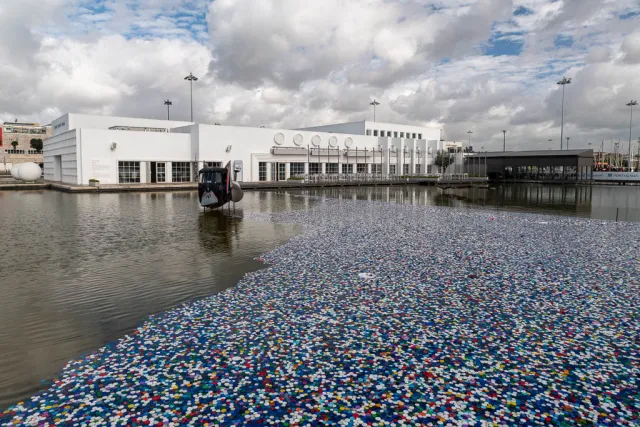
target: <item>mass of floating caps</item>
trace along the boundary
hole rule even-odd
[[[640,425],[640,269],[639,258],[640,224],[612,223],[571,218],[334,200],[305,211],[247,215],[244,220],[264,220],[302,224],[304,233],[263,257],[269,267],[247,275],[237,286],[219,294],[151,318],[136,331],[86,357],[69,363],[47,390],[0,413],[0,423],[8,425],[320,425],[612,425]]]

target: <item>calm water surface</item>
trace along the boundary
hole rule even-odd
[[[512,185],[483,189],[449,190],[445,193],[433,187],[353,187],[274,192],[249,192],[231,215],[227,209],[205,213],[199,208],[196,193],[69,194],[56,192],[0,192],[0,229],[4,248],[0,266],[0,410],[42,388],[42,380],[49,380],[71,359],[98,348],[132,330],[151,314],[161,312],[186,302],[214,294],[236,283],[243,274],[261,267],[253,258],[283,243],[300,230],[294,226],[252,222],[243,218],[244,212],[267,212],[308,208],[317,202],[304,195],[466,208],[503,209],[598,218],[640,221],[640,187],[568,187],[533,185]]]

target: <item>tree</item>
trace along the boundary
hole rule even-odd
[[[435,165],[440,167],[442,167],[444,172],[448,166],[454,162],[454,156],[450,154],[446,151],[444,150],[440,150],[439,152],[438,150],[434,163]]]
[[[18,141],[16,140],[15,140],[10,143],[13,147],[13,150],[16,150],[18,145]]]
[[[30,145],[32,149],[39,151],[37,152],[41,152],[43,148],[43,140],[40,138],[34,138],[30,140]]]

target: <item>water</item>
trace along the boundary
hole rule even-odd
[[[246,221],[241,218],[245,210],[267,212],[282,209],[309,208],[309,201],[299,198],[285,198],[266,193],[247,193],[234,218],[225,211],[201,211],[195,193],[87,194],[79,195],[44,191],[40,192],[0,192],[1,237],[4,245],[0,265],[0,410],[38,391],[43,386],[42,379],[52,379],[68,360],[98,348],[132,330],[150,314],[161,312],[185,302],[216,293],[236,283],[244,273],[262,267],[254,258],[283,243],[298,232],[296,227]]]
[[[454,206],[464,208],[504,209],[598,218],[640,221],[640,187],[570,187],[531,185],[511,185],[485,189],[447,190],[446,194],[433,187],[346,187],[273,192],[246,192],[244,200],[230,214],[227,209],[204,213],[199,209],[195,192],[159,193],[89,194],[77,195],[55,192],[0,192],[0,235],[4,246],[0,260],[0,410],[44,387],[41,381],[52,379],[67,361],[100,347],[132,330],[149,315],[167,310],[182,303],[214,294],[234,284],[244,273],[262,267],[254,258],[283,243],[300,231],[296,226],[258,223],[243,219],[244,212],[271,212],[279,210],[307,209],[317,203],[304,195],[418,204]]]

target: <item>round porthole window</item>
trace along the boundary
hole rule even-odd
[[[297,134],[293,136],[293,141],[296,146],[300,146],[302,144],[303,140],[303,136],[301,134]]]
[[[351,137],[347,137],[345,140],[345,146],[349,148],[353,145],[353,139]]]
[[[280,145],[284,142],[285,138],[283,133],[276,133],[274,137],[274,140],[276,144]]]
[[[316,147],[318,147],[320,144],[321,140],[320,136],[316,135],[314,135],[311,140],[312,144]]]
[[[337,145],[337,138],[335,136],[331,136],[329,139],[329,145],[332,147],[336,147]]]

